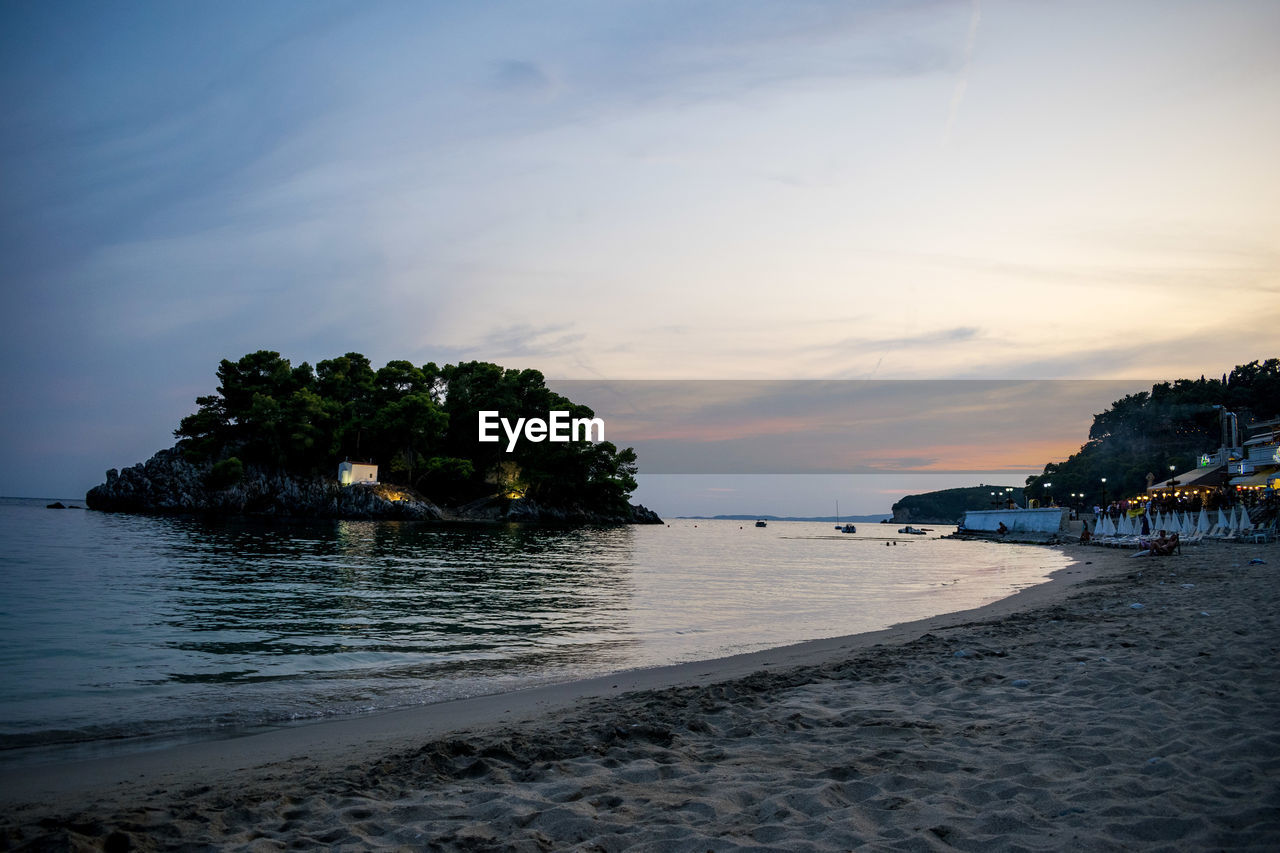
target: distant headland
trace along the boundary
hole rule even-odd
[[[537,370],[513,370],[478,361],[442,366],[393,361],[376,370],[365,356],[355,353],[295,367],[277,352],[263,350],[218,364],[216,394],[196,398],[197,410],[179,422],[175,445],[128,469],[107,471],[106,481],[86,493],[88,507],[104,511],[246,515],[304,518],[523,521],[551,523],[662,523],[656,513],[628,501],[636,486],[636,453],[603,440],[523,441],[510,448],[476,440],[479,412],[499,412],[512,420],[562,412],[575,419],[592,420],[595,412],[548,389]]]
[[[678,516],[678,518],[693,520],[715,520],[748,521],[761,520],[783,522],[852,522],[875,523],[891,519],[891,513],[880,513],[869,515],[839,516],[807,516],[803,517],[789,516],[779,516],[764,514],[700,516]]]
[[[1080,513],[1109,508],[1114,512],[1155,499],[1216,507],[1245,503],[1276,511],[1280,464],[1280,358],[1242,364],[1218,378],[1181,379],[1153,384],[1151,390],[1132,394],[1114,402],[1106,411],[1095,415],[1085,443],[1066,459],[1045,465],[1041,473],[1027,477],[1023,485],[981,485],[905,496],[892,506],[895,523],[958,523],[966,511],[1022,507],[1063,507]]]

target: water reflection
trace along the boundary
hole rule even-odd
[[[982,603],[1043,576],[1052,562],[1043,550],[938,540],[885,549],[882,542],[831,537],[824,526],[756,530],[733,523],[696,522],[651,528],[574,529],[347,521],[315,523],[228,521],[48,511],[42,506],[7,506],[0,500],[0,584],[0,761],[25,746],[172,734],[176,737],[450,699],[630,668],[699,659],[864,630]]]
[[[547,663],[547,658],[567,655],[577,667],[604,668],[629,644],[627,620],[634,532],[630,529],[543,529],[520,526],[444,526],[397,522],[342,521],[306,524],[170,519],[177,540],[164,556],[173,593],[161,621],[173,632],[166,645],[184,653],[182,668],[167,675],[176,682],[197,683],[290,679],[334,669],[382,678],[420,677],[485,660],[490,668]]]

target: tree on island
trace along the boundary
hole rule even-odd
[[[609,441],[518,442],[512,452],[506,452],[506,442],[480,443],[477,439],[477,414],[483,410],[499,411],[506,419],[546,417],[549,411],[565,410],[574,418],[594,418],[593,411],[548,389],[540,371],[506,369],[488,362],[417,366],[399,359],[375,371],[366,356],[356,353],[295,367],[278,353],[264,350],[218,364],[216,394],[196,398],[197,411],[183,418],[174,434],[189,461],[211,463],[210,484],[234,482],[246,463],[302,475],[331,474],[340,459],[355,458],[378,463],[383,481],[413,487],[438,500],[462,502],[499,492],[508,497],[528,497],[553,507],[580,503],[603,510],[623,510],[636,484],[636,455],[631,448],[620,450]]]

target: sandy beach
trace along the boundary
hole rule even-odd
[[[473,850],[949,850],[1280,850],[1280,619],[1275,612],[1280,546],[1206,543],[1169,558],[1131,558],[1121,551],[1068,545],[1076,563],[1049,582],[987,607],[863,635],[826,640],[729,659],[621,674],[589,681],[77,764],[6,768],[0,776],[0,850],[334,849]]]

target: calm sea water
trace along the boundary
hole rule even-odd
[[[1038,582],[1069,561],[1050,549],[941,540],[897,535],[889,525],[860,525],[858,535],[838,535],[829,524],[672,521],[670,526],[556,529],[509,525],[443,526],[402,522],[283,523],[103,514],[84,510],[47,510],[44,501],[0,500],[0,761],[48,760],[154,747],[160,744],[513,689],[615,671],[702,659],[886,627],[894,623],[981,605]]]

